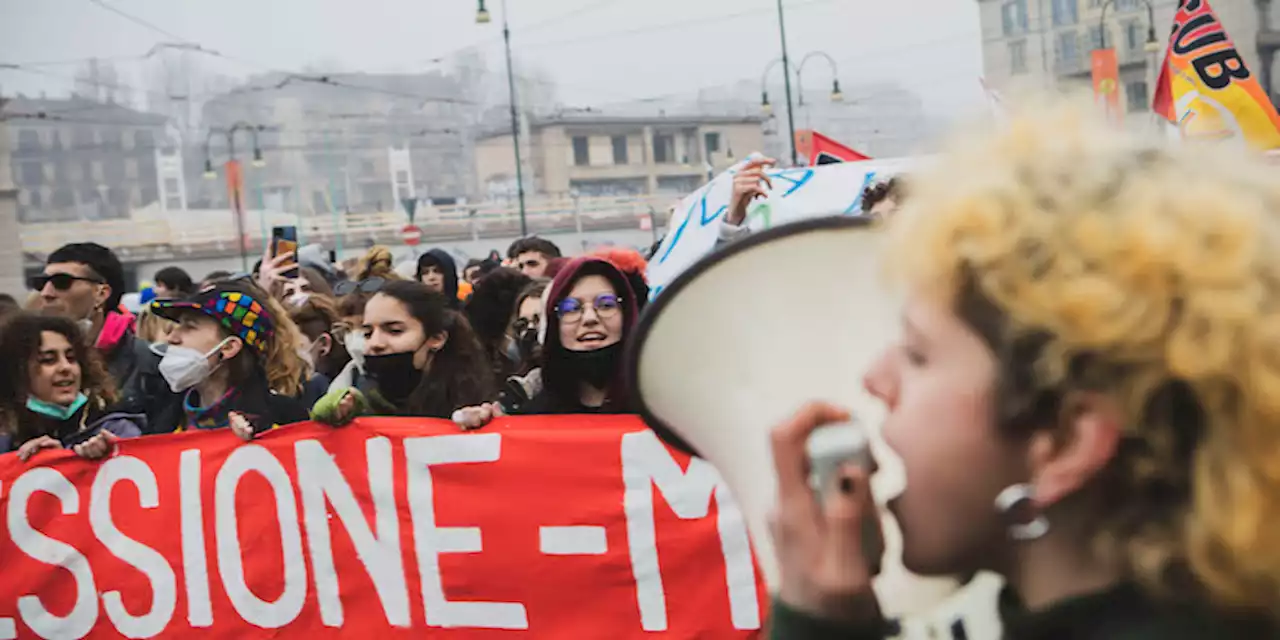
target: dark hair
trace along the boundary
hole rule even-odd
[[[0,323],[10,315],[21,311],[21,306],[13,296],[5,293],[0,293]]]
[[[519,239],[512,243],[508,250],[508,259],[516,259],[520,254],[528,252],[537,252],[542,254],[548,259],[561,257],[562,253],[558,246],[546,239],[534,236]]]
[[[63,246],[49,254],[46,264],[69,263],[79,263],[88,267],[110,287],[111,293],[105,304],[106,311],[111,312],[116,310],[125,291],[124,272],[121,263],[111,250],[96,243],[74,243]]]
[[[195,291],[195,286],[189,274],[179,267],[171,266],[162,269],[155,274],[154,279],[158,285],[160,284],[171,290],[184,295],[189,295]]]
[[[869,214],[873,207],[886,200],[900,201],[906,192],[900,179],[895,176],[887,181],[877,183],[867,187],[863,190],[861,207],[863,214]]]
[[[290,316],[299,329],[313,342],[326,333],[331,336],[331,347],[328,353],[315,363],[317,371],[329,376],[333,376],[340,372],[350,361],[350,356],[346,350],[344,344],[333,335],[333,327],[341,318],[335,301],[328,296],[312,293],[302,305],[294,306],[290,311]]]
[[[516,299],[522,290],[532,283],[532,279],[517,270],[509,268],[499,268],[478,281],[465,307],[465,312],[482,346],[493,372],[495,381],[500,383],[515,371],[515,364],[507,356],[508,329],[511,323],[512,310]]]
[[[201,282],[201,288],[207,287],[209,285],[229,278],[233,275],[231,272],[222,270],[216,270],[206,275],[204,279]]]
[[[26,405],[30,390],[29,374],[31,362],[38,355],[44,331],[53,332],[64,336],[72,346],[76,359],[81,365],[81,388],[97,403],[110,403],[116,400],[114,385],[96,350],[88,345],[83,334],[74,321],[62,317],[23,312],[7,320],[0,334],[0,431],[10,434],[18,444],[40,435],[32,430],[42,422],[28,419]]]
[[[332,287],[321,271],[315,268],[305,266],[299,268],[299,277],[306,280],[313,294],[319,294],[329,296],[333,296],[333,291]]]
[[[436,353],[429,371],[422,376],[416,388],[410,395],[406,406],[398,408],[407,415],[449,419],[458,408],[476,405],[494,400],[496,396],[489,371],[479,342],[465,316],[449,308],[449,301],[444,295],[432,291],[421,283],[404,281],[388,282],[376,295],[385,295],[402,303],[411,315],[423,325],[424,333],[429,336],[447,332],[448,338],[440,351]]]
[[[343,296],[337,300],[337,310],[340,317],[343,318],[351,316],[363,316],[365,306],[373,294],[364,293],[358,290],[350,294]]]

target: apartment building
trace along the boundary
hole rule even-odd
[[[1016,85],[1050,86],[1091,80],[1090,51],[1105,47],[1115,49],[1120,67],[1121,103],[1133,117],[1144,118],[1152,99],[1158,69],[1163,60],[1178,2],[1167,0],[978,0],[982,31],[985,81],[996,90]],[[1274,96],[1275,74],[1271,61],[1280,39],[1268,11],[1269,0],[1211,0],[1212,6],[1250,68]],[[1149,7],[1154,16],[1155,45],[1149,46]]]
[[[173,154],[167,145],[166,120],[163,116],[137,111],[116,103],[101,103],[78,97],[66,99],[35,99],[19,96],[6,103],[4,110],[10,136],[12,181],[18,190],[18,218],[24,222],[47,222],[128,218],[131,210],[161,201],[162,187],[159,168],[162,153]]]
[[[274,74],[258,77],[204,106],[203,121],[210,131],[208,157],[215,168],[229,157],[225,131],[240,123],[255,129],[238,132],[235,142],[238,159],[248,164],[255,134],[263,156],[262,166],[245,169],[246,202],[250,207],[318,214],[340,211],[365,212],[394,210],[403,198],[430,199],[447,202],[466,197],[473,189],[468,132],[475,111],[457,78],[441,74],[358,74],[325,75],[322,82]],[[217,180],[201,184],[194,199],[199,206],[220,207],[226,204],[225,187]]]
[[[527,135],[522,141],[525,189],[527,193],[555,196],[609,196],[674,194],[688,193],[707,181],[708,176],[726,169],[748,152],[763,149],[762,116],[617,116],[591,112],[570,112],[535,118],[527,122]],[[483,193],[490,198],[509,197],[515,193],[515,158],[510,130],[496,131],[478,137],[475,152],[475,171]]]

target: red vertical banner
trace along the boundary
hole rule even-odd
[[[1117,55],[1115,49],[1094,49],[1091,55],[1092,80],[1095,98],[1104,105],[1109,117],[1118,120],[1122,117],[1119,92],[1119,72]]]
[[[239,215],[243,210],[243,172],[241,163],[236,160],[229,160],[225,165],[225,171],[227,183],[228,196],[231,209]]]

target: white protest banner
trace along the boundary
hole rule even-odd
[[[867,187],[906,171],[919,162],[919,158],[900,158],[767,171],[773,186],[770,197],[753,202],[748,212],[747,225],[755,231],[809,218],[831,215],[860,215],[862,194]],[[656,297],[675,277],[714,249],[719,232],[720,223],[728,207],[734,176],[746,161],[715,177],[711,182],[685,198],[678,205],[667,233],[658,250],[650,259],[647,275],[652,297]]]

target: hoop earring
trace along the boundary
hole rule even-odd
[[[1002,514],[1008,514],[1017,507],[1026,505],[1034,501],[1034,485],[1022,483],[1011,485],[999,493],[995,500],[995,506],[997,511]],[[1044,536],[1049,530],[1050,526],[1046,517],[1042,514],[1037,514],[1033,520],[1024,524],[1010,524],[1008,530],[1010,537],[1015,540],[1025,541],[1034,540]]]

